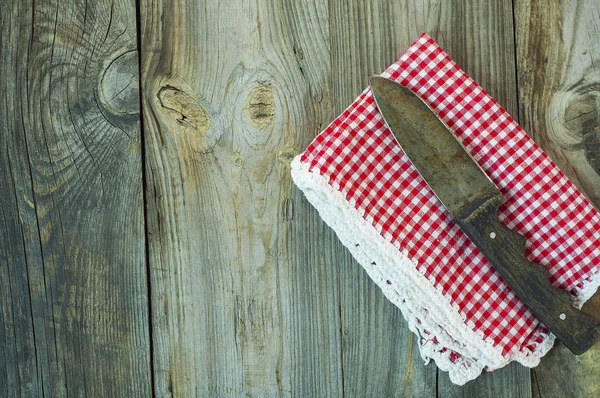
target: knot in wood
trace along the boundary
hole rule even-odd
[[[161,106],[165,109],[169,111],[170,118],[183,127],[188,127],[202,134],[207,132],[210,127],[210,119],[208,113],[202,105],[193,97],[184,91],[178,88],[167,85],[162,87],[157,93],[157,97]]]
[[[296,154],[296,153],[293,149],[289,148],[284,148],[279,151],[278,155],[278,159],[280,163],[284,164],[289,165],[294,158]]]
[[[260,84],[252,89],[248,96],[244,109],[245,114],[248,119],[254,128],[264,129],[273,123],[275,115],[275,99],[274,92],[271,86],[267,84]]]
[[[161,87],[157,94],[158,103],[160,104],[160,115],[175,137],[182,150],[189,150],[200,153],[211,153],[219,137],[209,134],[215,130],[210,130],[211,124],[211,120],[209,114],[205,108],[196,98],[180,88],[168,85]]]
[[[564,149],[575,151],[583,150],[590,165],[594,170],[596,174],[600,175],[600,94],[600,77],[597,71],[589,71],[584,77],[575,84],[565,90],[558,91],[555,95],[551,104],[549,114],[556,114],[561,115],[556,119],[548,120],[549,136]]]
[[[99,94],[99,99],[102,106],[112,114],[121,115],[130,115],[139,113],[139,92],[138,69],[138,54],[136,50],[131,50],[119,55],[111,61],[104,70],[100,81]]]

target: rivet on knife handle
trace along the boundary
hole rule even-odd
[[[372,92],[380,112],[405,153],[456,222],[518,296],[529,308],[539,320],[575,354],[581,354],[591,347],[600,332],[600,320],[573,307],[570,293],[552,286],[546,271],[542,265],[531,262],[525,257],[525,238],[501,224],[497,216],[498,207],[504,200],[500,191],[457,140],[454,135],[428,106],[408,89],[390,80],[374,75],[370,80]]]

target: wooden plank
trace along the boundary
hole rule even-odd
[[[0,384],[6,396],[147,396],[151,395],[148,315],[146,283],[137,81],[138,77],[134,2],[51,0],[22,1],[10,0],[2,3],[0,85],[0,188],[3,193],[0,203],[0,296],[1,338]]]
[[[531,392],[530,373],[529,369],[515,362],[513,362],[505,367],[490,373],[483,372],[478,378],[461,386],[452,384],[446,374],[441,373],[438,382],[438,397],[446,398],[471,397],[493,397],[512,398],[531,397]]]
[[[340,269],[340,297],[343,345],[344,393],[348,396],[416,396],[423,397],[436,396],[436,365],[424,366],[418,350],[417,339],[409,330],[399,309],[389,302],[357,262],[347,255]],[[369,74],[379,73],[394,61],[420,33],[421,27],[412,30],[403,22],[415,20],[425,20],[429,11],[428,5],[424,6],[399,2],[365,1],[331,2],[331,37],[334,90],[334,104],[337,115],[343,111],[360,93],[367,86]]]
[[[600,208],[600,115],[598,108],[598,89],[600,82],[599,66],[600,44],[597,39],[599,10],[597,1],[589,0],[565,4],[538,1],[534,2],[516,1],[515,10],[518,51],[520,111],[524,128],[550,156],[596,207]]]
[[[517,103],[512,22],[512,6],[510,1],[484,3],[471,1],[440,2],[402,1],[396,2],[378,1],[372,2],[352,1],[332,4],[331,21],[335,109],[340,112],[367,86],[369,74],[379,73],[398,58],[401,53],[425,30],[472,76],[511,113],[516,115]],[[435,367],[422,365],[419,356],[412,353],[415,349],[412,336],[405,332],[406,325],[399,311],[388,301],[355,262],[340,270],[343,335],[344,391],[356,396],[370,395],[383,396],[435,396]],[[439,372],[437,389],[440,396],[527,396],[530,389],[529,370],[520,366],[511,366],[510,369],[483,376],[464,387],[458,387],[451,384],[446,373]],[[386,369],[376,373],[372,369]]]
[[[152,290],[152,314],[156,395],[247,396],[341,396],[340,331],[337,274],[338,256],[332,235],[291,182],[289,163],[332,118],[328,12],[326,0],[309,2],[192,0],[158,1],[141,0],[143,108],[145,130],[149,242]]]
[[[600,207],[600,128],[600,115],[598,106],[600,81],[600,67],[597,61],[600,57],[600,44],[597,39],[597,33],[600,26],[600,12],[596,1],[585,1],[560,3],[536,1],[530,2],[517,0],[515,4],[515,12],[517,32],[517,55],[521,121],[524,128],[592,202],[596,207]],[[600,384],[596,378],[600,369],[600,344],[596,343],[588,352],[579,356],[573,355],[559,342],[533,371],[533,396],[538,397],[576,397],[600,395]],[[587,312],[600,316],[600,299],[597,294],[583,308]]]

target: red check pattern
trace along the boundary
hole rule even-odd
[[[498,275],[479,251],[453,222],[449,215],[404,154],[392,134],[386,127],[367,88],[352,105],[315,139],[301,156],[301,162],[309,166],[309,171],[326,177],[333,188],[343,193],[345,197],[384,238],[405,252],[418,265],[416,270],[424,275],[450,301],[456,305],[471,327],[501,350],[504,356],[519,350],[526,354],[547,337],[547,331],[520,301]],[[498,214],[502,222],[527,238],[527,254],[530,260],[547,266],[552,283],[577,295],[584,283],[600,270],[600,215],[544,152],[532,141],[507,112],[458,66],[427,34],[423,34],[383,75],[408,87],[432,107],[501,190],[507,199]]]

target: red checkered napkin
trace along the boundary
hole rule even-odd
[[[490,371],[516,360],[527,366],[535,366],[552,345],[554,338],[536,319],[503,281],[478,250],[454,223],[442,205],[411,164],[379,114],[368,88],[292,162],[292,174],[295,182],[388,298],[401,309],[412,331],[419,334],[423,359],[433,358],[441,369],[448,370],[454,383],[461,384],[478,376],[483,369]],[[499,211],[500,221],[527,238],[526,252],[529,259],[547,266],[552,283],[573,293],[575,304],[579,306],[595,292],[600,282],[600,215],[544,152],[532,141],[507,112],[461,69],[427,34],[423,34],[383,75],[410,88],[434,109],[505,195],[506,201]]]

